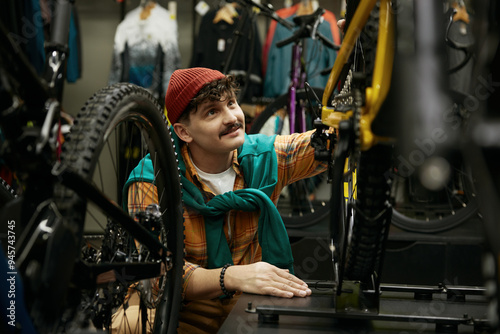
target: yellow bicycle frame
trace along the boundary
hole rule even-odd
[[[388,138],[377,136],[372,132],[371,125],[389,91],[394,57],[394,21],[389,0],[380,0],[380,12],[378,36],[374,69],[371,87],[366,87],[366,102],[361,111],[360,128],[360,142],[361,150],[367,150],[380,141],[386,141]],[[339,80],[340,74],[346,63],[354,47],[356,41],[363,29],[377,0],[361,0],[350,24],[326,85],[322,101],[322,123],[333,128],[338,129],[339,123],[352,117],[352,111],[344,112],[336,111],[331,107],[327,107],[328,100]]]

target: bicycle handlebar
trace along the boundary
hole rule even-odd
[[[323,14],[325,13],[325,9],[319,7],[314,13],[307,15],[298,16],[293,19],[295,23],[299,26],[299,29],[295,31],[293,35],[288,38],[278,42],[276,44],[277,47],[282,47],[300,40],[304,38],[309,38],[318,39],[326,46],[334,50],[338,50],[341,48],[332,42],[326,37],[317,30],[317,27],[319,24]]]
[[[262,12],[265,15],[276,21],[284,26],[288,29],[290,30],[294,28],[294,25],[288,21],[285,20],[278,16],[274,10],[273,9],[271,5],[265,6],[261,4],[257,3],[252,0],[239,0],[245,4],[259,8]]]

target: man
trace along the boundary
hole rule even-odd
[[[168,118],[172,126],[182,176],[185,226],[185,258],[183,292],[184,303],[179,320],[179,333],[211,333],[217,331],[236,302],[239,293],[244,292],[288,298],[309,296],[312,292],[303,281],[293,275],[293,260],[287,234],[275,205],[283,188],[290,183],[321,173],[326,169],[326,164],[315,160],[310,138],[313,131],[285,136],[246,135],[244,115],[236,100],[236,86],[233,77],[224,75],[218,71],[204,68],[189,68],[175,71],[171,77],[166,94],[165,103]],[[133,196],[129,196],[129,207],[134,207]]]

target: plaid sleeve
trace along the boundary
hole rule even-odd
[[[319,174],[327,169],[327,162],[322,162],[315,159],[314,154],[314,149],[310,144],[310,139],[315,130],[313,130],[303,133],[295,133],[291,135],[277,136],[275,142],[275,146],[278,162],[278,170],[279,178],[283,187],[299,180]]]
[[[184,300],[186,291],[190,277],[195,269],[199,268],[201,266],[190,262],[185,261],[184,264],[183,287],[182,285],[182,299]]]
[[[158,203],[157,189],[155,185],[151,183],[145,182],[135,182],[130,185],[128,193],[128,210],[130,215],[133,216],[137,213],[145,210],[147,206],[154,203]]]

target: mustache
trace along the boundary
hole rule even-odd
[[[226,128],[225,130],[220,133],[219,137],[220,137],[229,133],[237,129],[242,127],[244,125],[240,122],[236,122]]]

